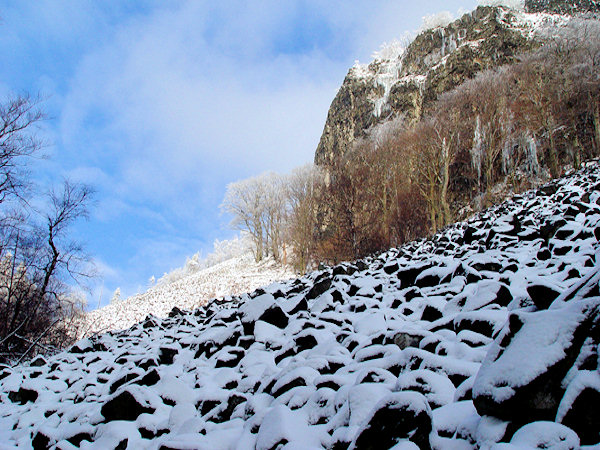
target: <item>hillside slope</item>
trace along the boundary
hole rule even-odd
[[[159,317],[166,317],[173,308],[194,309],[215,298],[220,298],[245,293],[272,282],[291,278],[295,275],[291,269],[269,259],[256,264],[252,255],[248,253],[230,259],[171,282],[160,283],[152,287],[148,291],[108,305],[102,308],[85,313],[79,328],[80,339],[101,332],[125,329],[142,320],[150,314]]]
[[[0,442],[21,448],[134,448],[169,449],[382,448],[461,449],[574,448],[600,442],[598,346],[600,342],[600,244],[600,167],[595,162],[585,169],[478,214],[469,221],[446,228],[430,240],[414,242],[372,258],[328,268],[293,281],[274,284],[227,301],[214,301],[193,312],[174,311],[165,319],[150,317],[129,329],[83,340],[66,353],[0,372]]]

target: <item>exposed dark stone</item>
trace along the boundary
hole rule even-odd
[[[550,305],[561,293],[555,290],[550,287],[543,285],[532,285],[527,288],[527,291],[533,302],[538,309],[547,309]]]
[[[244,356],[245,352],[241,349],[231,349],[221,357],[220,355],[215,364],[215,368],[227,367],[230,368],[236,367]]]
[[[419,278],[416,279],[415,284],[417,287],[422,288],[431,287],[436,286],[440,284],[440,278],[436,275],[430,274],[432,275],[427,275],[423,277]]]
[[[551,256],[551,252],[547,249],[541,249],[537,254],[537,259],[541,261],[545,261],[550,259],[552,255]]]
[[[581,391],[562,420],[562,423],[575,431],[579,436],[581,440],[581,444],[587,445],[591,445],[600,443],[600,408],[597,406],[600,405],[600,392],[590,387],[581,390]]]
[[[422,334],[406,332],[399,332],[394,338],[394,342],[400,349],[404,349],[409,347],[413,347],[418,348],[420,343],[423,338]]]
[[[160,365],[168,365],[173,364],[174,360],[174,357],[178,354],[178,350],[175,348],[161,347],[159,353],[159,359],[158,361]]]
[[[295,378],[289,382],[282,386],[274,392],[272,392],[272,396],[276,398],[283,394],[284,393],[296,387],[302,386],[306,386],[306,382],[302,377],[298,377],[296,378]]]
[[[366,424],[357,434],[355,441],[355,448],[369,450],[390,448],[403,439],[409,440],[416,444],[420,449],[430,449],[429,435],[432,429],[432,421],[431,412],[424,397],[420,394],[413,392],[400,392],[391,394],[378,404],[379,408],[368,420]]]
[[[31,361],[29,365],[32,367],[40,367],[46,365],[47,362],[46,361],[44,357],[40,355],[39,354],[36,358]]]
[[[399,270],[399,266],[398,263],[394,262],[395,263],[388,264],[383,267],[384,271],[389,275]]]
[[[294,315],[301,311],[307,311],[308,309],[308,303],[306,299],[302,297],[294,307],[293,309],[289,311],[289,315]]]
[[[494,303],[498,304],[498,305],[506,307],[513,299],[513,297],[510,291],[506,286],[502,284],[498,290],[496,294],[496,299],[495,297]]]
[[[339,290],[335,289],[330,292],[332,296],[333,300],[333,302],[343,304],[344,302],[343,296],[341,292]]]
[[[266,322],[279,328],[285,328],[288,324],[288,317],[278,305],[273,305],[265,310],[258,320]]]
[[[494,324],[484,319],[476,317],[470,316],[462,316],[454,320],[454,331],[458,333],[463,330],[470,330],[488,337],[492,337],[494,330]]]
[[[110,388],[109,389],[109,394],[113,394],[118,388],[126,383],[135,379],[139,376],[139,374],[130,372],[126,374],[111,384]]]
[[[9,392],[8,396],[10,401],[14,403],[18,403],[22,405],[28,402],[35,402],[38,397],[38,392],[34,390],[23,388],[19,388],[18,392],[13,391]]]
[[[67,439],[68,442],[76,446],[78,448],[83,440],[91,442],[93,441],[93,436],[88,433],[83,432],[75,435]]]
[[[212,417],[209,420],[216,423],[222,423],[231,419],[231,416],[236,407],[246,401],[246,398],[235,394],[229,397],[227,401],[227,406]]]
[[[218,405],[219,405],[219,402],[215,400],[206,400],[201,403],[200,412],[202,416],[203,416],[212,410]]]
[[[50,448],[50,438],[43,434],[42,432],[38,431],[32,441],[32,445],[34,450],[46,450]]]
[[[106,422],[117,420],[133,421],[137,419],[138,416],[144,413],[154,414],[154,408],[141,406],[130,392],[125,390],[120,394],[107,401],[101,408],[101,413]]]
[[[359,287],[353,284],[351,285],[350,285],[347,292],[350,297],[354,297],[360,289]]]
[[[168,317],[173,318],[181,316],[184,314],[176,305],[170,312],[169,311]]]
[[[155,385],[159,380],[160,382],[160,377],[156,369],[152,369],[151,371],[146,374],[140,379],[133,384],[136,384],[146,386],[151,386]]]
[[[414,285],[416,279],[420,273],[427,269],[431,267],[429,264],[424,266],[412,267],[403,269],[397,272],[397,276],[401,283],[401,288],[405,288]]]
[[[423,311],[421,318],[421,320],[432,322],[442,317],[444,317],[443,316],[442,312],[438,309],[430,305],[426,305],[426,306]]]
[[[324,278],[324,279],[314,284],[311,289],[307,293],[305,298],[308,300],[314,299],[321,295],[331,287],[332,282],[332,278]]]
[[[316,346],[318,343],[315,337],[311,334],[306,334],[295,339],[295,343],[298,347],[298,352],[305,350],[310,349]]]
[[[114,450],[126,450],[127,448],[128,443],[128,439],[123,439],[123,440],[119,442],[117,446],[116,446]]]
[[[145,360],[138,364],[139,365],[137,366],[146,371],[151,367],[155,367],[159,364],[158,363],[155,359],[151,358],[149,358]]]

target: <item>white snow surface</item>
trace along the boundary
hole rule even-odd
[[[186,275],[169,282],[158,283],[145,292],[86,313],[80,328],[80,338],[103,332],[128,328],[151,314],[158,317],[165,317],[175,307],[189,310],[197,308],[212,299],[238,295],[272,283],[294,277],[294,271],[289,267],[276,262],[271,258],[256,263],[251,253],[245,253],[204,269]]]
[[[66,352],[20,367],[0,369],[0,449],[38,447],[101,449],[127,448],[144,449],[284,449],[348,448],[366,429],[381,426],[370,422],[379,408],[390,408],[388,399],[415,398],[414,413],[427,409],[432,430],[423,430],[433,449],[506,448],[578,448],[578,434],[561,424],[535,422],[508,436],[509,423],[491,416],[480,416],[470,395],[476,380],[495,389],[497,378],[493,371],[481,372],[482,366],[496,354],[510,313],[529,318],[500,357],[494,360],[508,385],[522,383],[518,373],[536,374],[555,363],[581,310],[600,298],[577,296],[574,287],[597,280],[599,271],[600,167],[594,162],[584,170],[485,211],[467,221],[446,228],[430,239],[413,242],[373,257],[317,271],[295,280],[272,283],[255,292],[212,301],[193,311],[175,311],[166,318],[151,316],[127,329],[88,337]],[[583,389],[599,389],[597,371],[572,368],[559,414],[562,418]],[[527,289],[533,285],[551,287],[563,292],[547,309],[537,310]],[[391,438],[397,448],[414,448],[415,430]],[[554,223],[556,229],[544,238],[542,231]],[[598,352],[598,347],[588,343],[585,352]],[[375,436],[391,433],[382,428]]]

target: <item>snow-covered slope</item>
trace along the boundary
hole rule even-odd
[[[102,308],[85,313],[80,329],[80,338],[101,332],[125,329],[142,320],[149,314],[159,317],[165,317],[175,307],[182,309],[195,309],[212,299],[242,294],[275,281],[290,279],[295,275],[290,268],[277,263],[270,259],[256,263],[251,254],[246,253],[173,281],[157,284],[144,293],[133,296],[121,301],[114,302]]]
[[[0,448],[48,448],[222,449],[405,448],[465,449],[478,448],[511,449],[538,448],[571,449],[600,442],[598,347],[600,343],[600,261],[598,257],[600,230],[600,168],[595,163],[583,171],[520,196],[440,232],[432,240],[415,242],[359,262],[342,264],[293,281],[277,283],[227,301],[214,301],[193,312],[172,311],[165,320],[151,317],[125,331],[109,333],[81,341],[68,352],[0,373]]]

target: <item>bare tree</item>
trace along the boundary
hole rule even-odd
[[[0,104],[0,203],[12,198],[23,198],[28,190],[29,184],[27,165],[30,158],[39,154],[42,144],[41,140],[37,137],[34,131],[36,124],[46,117],[39,108],[39,100],[32,99],[28,96],[17,96]]]
[[[4,244],[0,251],[0,306],[1,313],[0,330],[0,354],[5,361],[24,358],[39,351],[46,351],[68,345],[77,333],[73,328],[73,317],[81,311],[82,305],[74,300],[69,284],[73,282],[79,283],[84,279],[93,275],[89,261],[79,245],[69,239],[68,229],[78,218],[87,217],[87,209],[92,192],[89,187],[65,181],[59,191],[52,190],[48,195],[49,205],[41,224],[36,224],[31,217],[21,216],[5,222],[1,230]]]
[[[296,270],[303,271],[308,269],[315,254],[316,238],[318,223],[317,212],[320,198],[324,189],[324,173],[316,166],[310,164],[295,169],[287,179],[290,212],[286,235],[293,252],[293,264]]]

